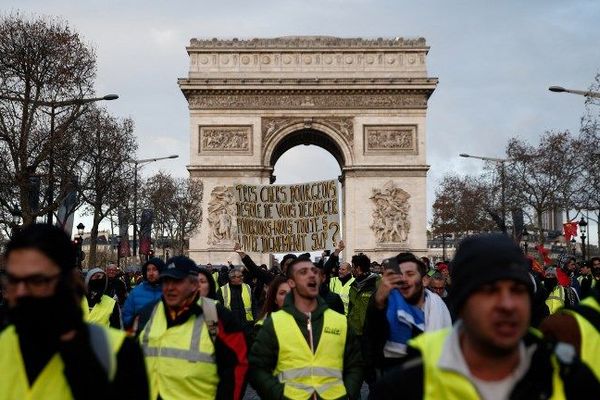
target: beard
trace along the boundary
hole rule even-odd
[[[414,289],[414,293],[408,297],[404,298],[409,304],[414,305],[418,304],[421,299],[422,298],[424,289],[422,281],[420,282],[415,283]]]

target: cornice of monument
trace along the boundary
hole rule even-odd
[[[418,49],[427,51],[429,48],[424,37],[415,38],[404,38],[400,37],[390,38],[344,38],[328,36],[285,36],[276,38],[222,39],[217,38],[207,39],[201,39],[195,38],[191,39],[190,44],[187,48],[188,51],[203,50],[222,50],[231,49],[242,50],[247,49],[251,50],[266,49],[274,50],[283,49],[320,49],[324,50],[333,49],[337,50],[350,49]]]

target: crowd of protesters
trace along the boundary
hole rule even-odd
[[[578,263],[573,257],[558,265],[541,266],[533,257],[527,257],[507,235],[484,235],[468,237],[461,243],[453,260],[432,265],[427,258],[404,252],[385,260],[370,260],[366,254],[347,254],[343,240],[316,261],[308,254],[288,254],[275,266],[258,265],[236,244],[232,249],[243,265],[198,265],[188,257],[150,258],[137,273],[123,274],[115,264],[89,270],[84,276],[75,269],[76,258],[69,238],[59,229],[37,223],[17,232],[6,247],[0,308],[0,399],[240,399],[252,391],[261,399],[360,399],[366,385],[371,399],[600,399],[600,271],[600,257]]]

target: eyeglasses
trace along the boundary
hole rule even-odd
[[[32,275],[24,277],[17,277],[11,274],[5,273],[0,276],[0,279],[3,286],[9,289],[13,289],[17,287],[22,282],[29,291],[34,291],[46,288],[50,284],[56,280],[60,277],[60,273],[53,275],[46,275],[40,274]]]

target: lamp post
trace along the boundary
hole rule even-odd
[[[80,270],[82,266],[83,256],[82,248],[83,242],[83,236],[85,228],[84,223],[80,223],[76,226],[79,237],[77,241],[76,242],[76,248],[77,266]]]
[[[581,236],[580,236],[582,244],[581,246],[582,256],[582,257],[585,262],[586,256],[586,248],[585,243],[587,228],[588,223],[586,221],[582,215],[580,222],[579,220],[578,224],[580,228]]]
[[[458,156],[465,158],[470,158],[494,162],[500,164],[501,182],[501,208],[502,226],[501,228],[503,233],[507,234],[506,221],[506,210],[505,187],[505,163],[510,159],[505,159],[489,157],[479,156],[462,153]]]
[[[528,255],[528,245],[529,233],[526,228],[525,226],[522,232],[522,237],[524,241],[524,251],[525,255]]]
[[[576,253],[576,239],[573,237],[570,242],[571,242],[573,256],[575,257]]]
[[[171,159],[175,159],[179,157],[179,155],[172,155],[168,156],[155,158],[141,159],[135,160],[133,159],[128,161],[134,165],[134,201],[133,210],[134,214],[133,221],[133,256],[136,257],[137,255],[137,208],[138,186],[138,168],[150,163],[162,160]]]
[[[571,89],[567,89],[563,87],[559,86],[551,86],[547,89],[550,91],[560,93],[568,93],[580,95],[588,97],[599,98],[600,98],[600,92],[588,91],[577,90]]]

